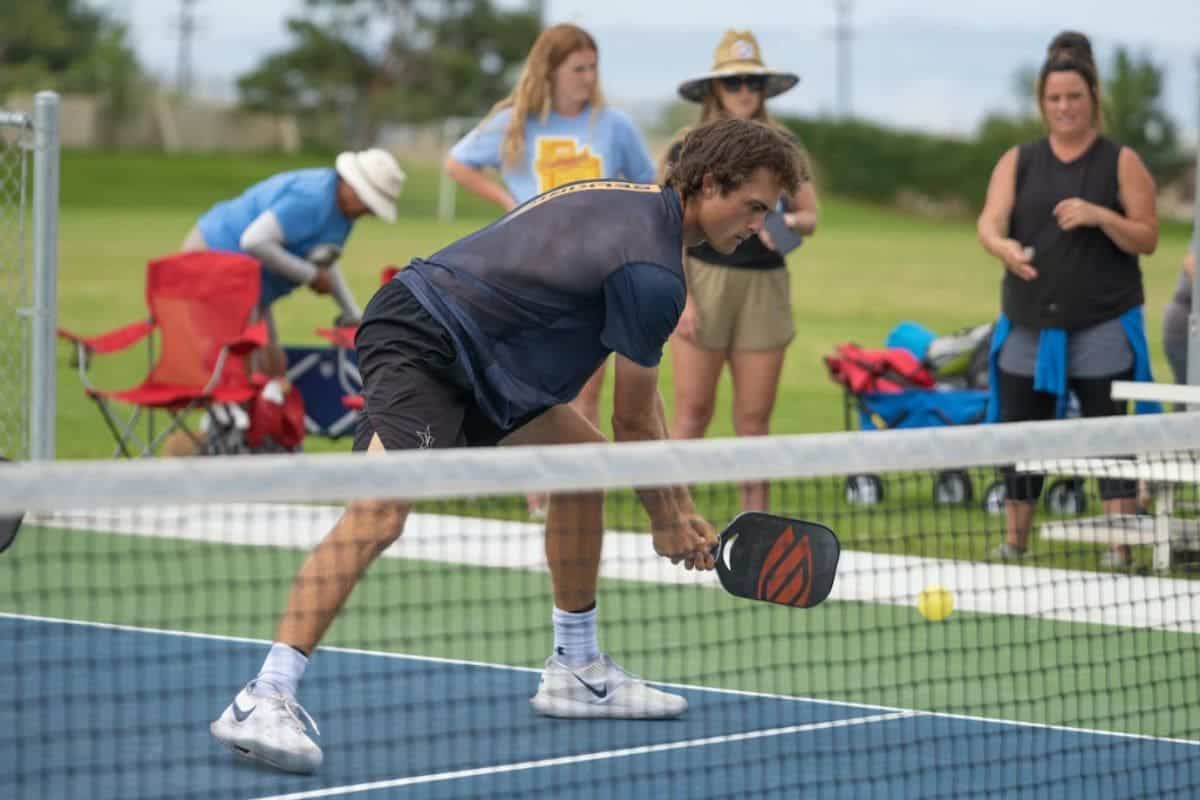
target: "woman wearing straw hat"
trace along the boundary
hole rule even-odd
[[[486,118],[452,148],[445,162],[445,173],[466,189],[494,203],[506,212],[542,193],[571,181],[618,177],[641,183],[653,183],[657,172],[641,136],[627,115],[605,104],[598,78],[598,47],[590,33],[572,24],[558,24],[545,29],[534,43],[512,93],[495,105]],[[581,391],[574,405],[599,429],[599,398],[606,370],[603,364]],[[544,517],[546,496],[532,494],[528,499],[531,515]],[[498,170],[501,182],[488,176],[486,169]]]
[[[248,253],[262,262],[262,276],[259,310],[268,323],[270,340],[261,365],[255,366],[271,376],[283,376],[287,360],[278,342],[278,334],[270,306],[302,285],[321,295],[330,295],[340,308],[340,320],[356,324],[362,313],[335,262],[357,218],[370,213],[390,223],[396,221],[396,201],[407,177],[390,153],[378,148],[338,154],[333,167],[303,169],[277,174],[251,186],[238,197],[215,204],[190,231],[180,249],[187,251],[212,249]]]
[[[717,386],[723,368],[728,363],[733,383],[733,424],[737,436],[767,435],[788,343],[794,335],[789,279],[784,257],[765,230],[742,242],[731,255],[724,255],[706,243],[689,249],[687,262],[688,296],[686,307],[670,343],[675,397],[672,438],[703,438],[713,415]],[[678,92],[684,99],[701,104],[700,124],[721,117],[753,119],[780,127],[767,113],[765,100],[789,90],[800,81],[797,75],[766,67],[754,35],[747,31],[727,30],[717,46],[711,71],[681,83]],[[817,223],[816,196],[810,179],[806,174],[797,193],[779,198],[783,224],[800,235],[812,235]],[[741,504],[744,510],[765,510],[768,505],[768,483],[759,482],[740,485]],[[677,144],[668,153],[667,170],[677,155]]]

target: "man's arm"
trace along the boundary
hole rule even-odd
[[[330,293],[342,313],[339,318],[345,324],[355,324],[362,319],[362,309],[357,303],[351,290],[337,264],[335,263],[325,268],[329,278],[331,286]]]
[[[684,561],[687,566],[708,569],[713,568],[709,548],[717,541],[712,527],[697,515],[690,493],[685,485],[674,486],[640,487],[635,490],[650,517],[656,552],[671,559],[673,563]],[[615,385],[613,421],[614,439],[619,442],[666,440],[668,436],[663,403],[658,388],[658,368],[642,366],[618,353],[615,357]]]
[[[658,388],[658,369],[641,366],[619,354],[615,358],[616,383],[614,400],[613,427],[615,440],[619,442],[636,441],[665,440],[669,438],[662,398]],[[651,507],[665,509],[664,517],[677,513],[694,513],[695,509],[688,489],[683,486],[639,490],[639,496],[653,519],[657,516]]]
[[[310,285],[317,279],[320,273],[316,265],[294,255],[286,250],[283,245],[285,241],[284,231],[276,214],[268,210],[259,215],[245,230],[240,238],[239,245],[242,250],[260,260],[269,269],[296,283],[303,285]]]

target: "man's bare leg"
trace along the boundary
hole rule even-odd
[[[286,608],[277,629],[274,641],[291,646],[310,656],[364,572],[377,556],[401,535],[410,506],[396,501],[363,500],[351,503],[331,531],[308,557],[294,579]],[[368,448],[368,454],[385,452],[380,439],[375,434]]]
[[[551,498],[546,524],[545,549],[553,586],[556,607],[565,611],[584,609],[595,603],[603,535],[603,491],[558,495]],[[544,444],[594,443],[606,441],[602,434],[573,407],[564,405],[553,408],[506,438],[501,444],[514,446]]]
[[[603,491],[551,495],[544,545],[553,586],[555,654],[547,661],[531,705],[539,713],[550,717],[644,719],[677,717],[688,709],[684,697],[663,692],[624,671],[599,649],[596,631],[596,596],[603,537]],[[514,445],[590,443],[606,441],[598,429],[571,406],[557,406],[507,438],[502,444]]]
[[[598,431],[600,430],[599,407],[607,365],[607,360],[592,375],[585,384],[576,398],[570,405],[574,408]],[[546,493],[536,492],[527,494],[527,507],[532,517],[545,519],[548,513],[549,497]]]
[[[307,558],[294,579],[286,610],[278,625],[275,640],[257,677],[243,688],[217,720],[209,726],[213,736],[236,753],[290,772],[310,773],[319,768],[324,758],[321,749],[308,734],[305,721],[317,732],[315,724],[295,699],[298,685],[308,663],[308,659],[369,564],[401,534],[410,506],[402,502],[370,500],[351,503],[329,534]],[[381,453],[384,449],[377,434],[371,442],[367,453]]]

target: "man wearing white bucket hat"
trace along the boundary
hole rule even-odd
[[[282,375],[286,365],[270,306],[303,284],[317,294],[331,295],[340,308],[340,321],[356,323],[362,314],[336,263],[356,219],[370,213],[389,223],[396,221],[396,200],[402,190],[406,175],[389,152],[377,148],[356,152],[343,152],[336,158],[334,167],[303,169],[277,174],[254,185],[237,197],[214,205],[189,233],[181,249],[185,251],[212,249],[249,253],[262,263],[262,285],[258,309],[268,323],[271,339],[261,369],[271,375]]]

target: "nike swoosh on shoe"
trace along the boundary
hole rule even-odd
[[[252,706],[248,709],[243,711],[239,706],[235,698],[232,706],[233,710],[233,714],[237,722],[243,722],[256,710],[257,706]]]
[[[573,677],[593,694],[597,698],[603,699],[607,696],[608,692],[606,683],[599,686],[598,688],[572,672]]]

